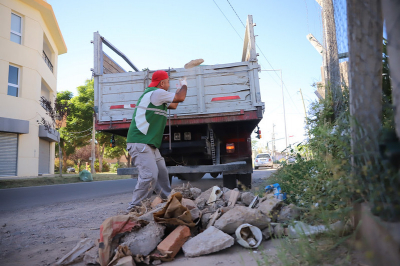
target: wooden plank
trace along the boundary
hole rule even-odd
[[[206,112],[209,113],[216,113],[225,111],[228,112],[244,110],[253,110],[257,108],[252,106],[251,101],[242,101],[240,102],[220,102],[206,103]]]
[[[231,85],[238,84],[245,85],[249,83],[249,79],[247,73],[248,72],[244,73],[242,74],[244,75],[239,75],[232,73],[233,74],[215,75],[210,75],[204,76],[204,85],[205,87],[210,86]]]
[[[235,94],[236,92],[249,91],[250,91],[250,87],[248,85],[238,84],[226,85],[220,84],[222,85],[209,86],[205,87],[205,95],[211,95],[230,94]]]
[[[232,206],[233,207],[236,203],[240,194],[240,192],[235,190],[231,190],[230,195],[230,197],[228,201],[228,207]]]

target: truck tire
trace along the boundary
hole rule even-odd
[[[196,181],[201,179],[204,175],[204,173],[184,173],[186,174],[181,174],[179,175],[181,179],[188,181]]]
[[[251,189],[252,185],[252,174],[250,173],[248,174],[238,174],[237,177],[237,181],[239,190],[242,190]]]
[[[237,175],[235,174],[223,174],[223,187],[230,188],[228,189],[233,189],[237,187]]]
[[[259,169],[259,167],[255,166],[254,168],[255,170]]]

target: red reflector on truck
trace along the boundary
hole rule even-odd
[[[110,109],[125,109],[134,108],[137,106],[134,104],[129,104],[125,105],[114,105],[110,106]]]
[[[239,99],[241,98],[237,95],[235,96],[230,96],[218,97],[212,98],[211,102],[212,101],[219,101],[228,100]]]

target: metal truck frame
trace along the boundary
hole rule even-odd
[[[252,161],[251,144],[251,133],[263,117],[264,105],[261,99],[258,73],[260,69],[257,58],[252,16],[248,15],[241,62],[215,65],[201,65],[191,69],[177,68],[166,69],[169,74],[171,87],[170,91],[175,92],[179,78],[186,77],[188,82],[188,92],[185,101],[179,104],[176,110],[169,110],[169,115],[160,152],[165,159],[171,179],[173,174],[179,178],[191,181],[201,178],[205,173],[209,173],[216,178],[222,172],[224,186],[231,188],[242,185],[251,188]],[[121,52],[97,32],[94,32],[94,67],[93,71],[95,96],[96,130],[126,136],[129,128],[136,102],[151,81],[152,70],[139,71],[137,67]],[[135,72],[127,72],[121,67],[109,56],[104,53],[102,47],[103,43],[120,56],[132,67]],[[118,169],[118,174],[137,174],[137,170],[133,168]]]

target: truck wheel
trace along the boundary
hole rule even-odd
[[[237,175],[235,174],[223,174],[223,187],[230,188],[228,189],[233,189],[237,187],[237,183],[236,181]]]
[[[180,174],[181,179],[189,181],[193,181],[200,180],[204,175],[204,173],[188,173],[184,174]]]
[[[220,173],[210,173],[210,174],[213,178],[217,178]]]
[[[255,166],[254,168],[255,170],[259,169],[259,167]]]
[[[251,189],[252,185],[252,174],[250,173],[248,174],[238,174],[237,177],[237,181],[239,190],[242,190]]]

